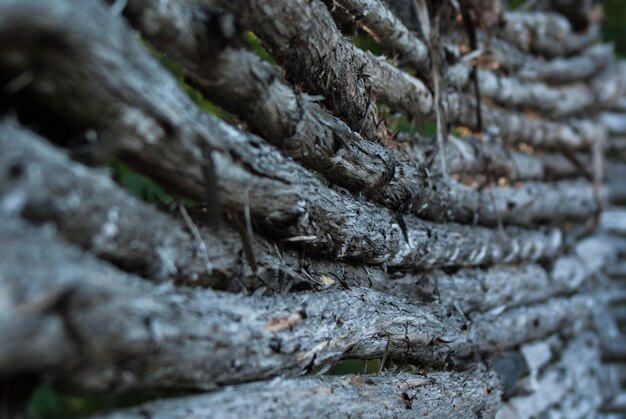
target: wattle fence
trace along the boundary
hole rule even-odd
[[[0,381],[0,417],[21,417],[34,390],[43,383],[67,391],[105,394],[166,392],[168,397],[124,409],[98,412],[105,418],[447,417],[550,418],[620,417],[626,410],[625,375],[626,265],[621,258],[626,251],[626,157],[626,63],[615,58],[612,45],[600,42],[601,8],[595,1],[549,0],[527,2],[517,10],[493,0],[0,0]]]

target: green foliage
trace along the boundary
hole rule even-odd
[[[86,394],[66,394],[48,385],[42,385],[35,390],[30,403],[27,416],[31,419],[71,419],[80,418],[117,409],[123,408],[143,403],[150,400],[163,396],[163,394],[151,393],[132,393],[113,396]],[[167,397],[180,395],[178,394],[166,394]]]
[[[603,35],[605,40],[614,42],[618,55],[622,56],[626,56],[626,5],[623,0],[604,0],[603,4],[605,13],[605,20],[603,23]]]
[[[425,137],[431,137],[435,135],[437,130],[435,121],[427,121],[420,126],[409,120],[406,116],[399,114],[394,114],[392,115],[386,115],[386,120],[390,130],[395,133],[403,133],[409,136],[419,134]]]
[[[113,173],[113,177],[118,184],[127,190],[139,199],[149,203],[166,203],[171,202],[173,198],[157,183],[150,178],[138,172],[117,158],[114,158],[107,162]]]
[[[236,119],[228,113],[203,97],[201,93],[185,82],[184,70],[183,66],[166,55],[154,50],[152,52],[160,61],[163,65],[177,80],[186,93],[194,102],[199,107],[206,112],[216,116],[227,121],[232,122]]]
[[[390,130],[395,133],[406,133],[407,135],[411,135],[418,134],[419,130],[415,123],[411,122],[404,115],[398,114],[392,115],[386,115],[386,120]]]
[[[355,36],[351,37],[351,42],[360,49],[372,52],[375,55],[384,55],[384,52],[381,46],[370,36],[364,34],[360,34]]]
[[[349,359],[340,362],[333,367],[328,373],[328,375],[367,374],[377,374],[380,368],[380,364],[381,360],[377,359],[364,360],[354,359]]]
[[[166,69],[171,73],[191,99],[202,109],[207,112],[230,122],[234,121],[234,117],[206,99],[195,89],[185,81],[185,71],[182,65],[163,53],[154,48],[150,43],[143,41],[142,43],[150,53],[158,59],[165,69]]]
[[[253,33],[249,31],[245,33],[245,38],[248,45],[251,50],[258,56],[265,61],[275,66],[277,66],[276,62],[262,45],[260,40]]]
[[[508,4],[510,9],[514,9],[520,6],[524,3],[524,0],[508,0]]]

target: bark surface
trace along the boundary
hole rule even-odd
[[[264,384],[248,384],[232,387],[207,395],[168,401],[150,403],[128,411],[102,416],[111,419],[134,418],[185,418],[191,416],[217,416],[227,418],[250,416],[262,418],[285,418],[296,417],[311,418],[328,416],[407,417],[453,418],[470,417],[489,417],[494,415],[499,398],[498,381],[483,370],[454,374],[438,373],[419,375],[408,374],[369,376],[323,377],[311,377],[299,380],[276,379]],[[276,405],[274,399],[281,399],[280,409]]]
[[[155,286],[137,277],[129,276],[57,239],[50,228],[34,228],[11,216],[0,223],[2,234],[2,286],[9,298],[3,302],[0,329],[8,341],[0,349],[0,370],[4,375],[45,369],[57,379],[76,387],[93,391],[119,391],[137,388],[209,388],[283,374],[296,375],[345,358],[373,358],[387,356],[433,366],[460,363],[471,355],[505,349],[555,332],[576,319],[583,321],[590,316],[593,300],[590,296],[551,299],[543,303],[517,308],[501,313],[497,310],[478,315],[468,324],[462,315],[436,305],[419,306],[364,288],[270,296],[248,296],[205,290]]]
[[[0,387],[0,416],[15,417],[26,411],[24,403],[39,383],[76,393],[201,393],[103,413],[104,417],[295,417],[601,417],[601,409],[623,410],[625,289],[626,221],[622,138],[626,132],[626,64],[614,58],[612,45],[598,43],[600,9],[596,1],[532,0],[512,11],[499,0],[428,1],[424,0],[0,0]],[[357,360],[370,368],[378,362],[378,374],[332,376]],[[156,204],[141,189],[161,191]]]

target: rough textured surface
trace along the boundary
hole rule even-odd
[[[234,12],[242,24],[254,29],[255,33],[266,43],[275,59],[287,70],[290,81],[294,84],[303,84],[310,93],[324,96],[324,104],[334,113],[346,121],[351,128],[370,137],[375,133],[376,117],[371,106],[372,95],[377,96],[384,94],[382,90],[369,83],[367,74],[373,71],[388,73],[389,69],[383,62],[356,48],[340,35],[329,12],[321,1],[305,2],[298,1],[281,3],[263,0],[232,2],[216,2],[226,9]],[[413,112],[428,111],[432,101],[430,93],[420,81],[416,81],[416,86],[420,91],[413,102],[422,104]],[[376,68],[364,72],[366,64]]]
[[[323,28],[333,24],[329,12],[319,0],[307,3],[291,2],[288,7],[281,7],[277,4],[261,0],[248,2],[217,1],[225,8],[231,11],[247,26],[253,29],[270,48],[272,53],[298,83],[303,81],[296,78],[308,74],[322,75],[333,74],[336,82],[310,87],[313,93],[340,97],[353,96],[360,102],[367,101],[368,95],[361,99],[365,92],[356,97],[349,79],[360,73],[360,80],[368,86],[374,98],[396,110],[421,120],[434,114],[433,94],[424,86],[422,81],[399,70],[379,57],[372,56],[347,44],[335,27],[330,27],[327,32],[333,35],[331,40],[317,41],[334,50],[320,53],[314,36],[310,36],[306,30],[293,34],[280,22],[291,22],[299,28],[309,27],[315,22]],[[485,116],[486,125],[497,127],[502,137],[510,142],[527,142],[538,146],[553,147],[557,144],[577,148],[584,147],[594,142],[595,131],[573,130],[566,124],[535,118],[531,119],[514,112],[491,108],[489,114]],[[475,105],[466,98],[449,95],[447,99],[450,119],[458,124],[475,128]],[[308,45],[303,47],[294,40],[287,49],[283,41],[286,36]],[[339,104],[329,104],[334,113],[347,111],[337,108]],[[342,67],[333,68],[337,59],[341,59]],[[354,107],[351,103],[343,103],[343,106]],[[317,47],[311,52],[312,47],[307,43],[311,43]]]
[[[568,55],[582,50],[598,38],[599,29],[597,25],[592,26],[586,31],[582,33],[573,32],[570,22],[564,17],[555,13],[508,12],[504,19],[505,23],[504,27],[500,33],[502,37],[525,51],[530,51],[550,57]]]
[[[186,418],[190,416],[236,418],[244,416],[264,418],[284,418],[299,417],[306,418],[329,417],[366,417],[377,418],[390,417],[469,418],[490,417],[494,415],[499,398],[498,383],[495,377],[482,370],[456,374],[438,373],[418,375],[411,374],[307,378],[299,380],[276,379],[266,383],[250,384],[229,388],[207,395],[146,404],[134,409],[105,416],[110,419],[135,418]],[[280,399],[280,406],[275,405],[275,399]]]
[[[3,300],[0,330],[7,340],[0,348],[0,371],[5,374],[46,370],[74,386],[98,391],[137,388],[205,388],[285,374],[296,374],[346,358],[371,358],[385,356],[409,360],[425,365],[440,365],[457,362],[476,353],[500,350],[553,333],[572,321],[588,317],[593,300],[586,296],[552,299],[542,304],[481,314],[466,325],[463,317],[438,306],[417,306],[364,288],[260,297],[152,285],[136,277],[128,276],[56,239],[51,229],[31,227],[17,219],[5,217],[0,223],[2,235],[2,286],[10,298]],[[29,282],[19,280],[28,276]]]
[[[124,10],[125,15],[155,46],[183,63],[188,72],[187,77],[191,83],[216,104],[244,119],[251,130],[267,139],[296,160],[328,177],[331,181],[351,190],[374,189],[389,181],[394,172],[395,160],[385,148],[370,141],[366,141],[339,119],[332,116],[319,105],[319,98],[294,91],[283,78],[279,70],[246,49],[235,45],[227,46],[217,51],[202,47],[215,37],[203,30],[224,13],[202,4],[185,0],[168,1],[165,8],[158,0],[133,0],[128,2]],[[175,32],[170,31],[172,27],[178,28]]]
[[[606,66],[613,61],[613,47],[608,44],[602,44],[591,46],[580,54],[575,56],[558,58],[551,60],[545,60],[539,57],[525,54],[520,51],[516,51],[515,47],[505,42],[495,40],[489,44],[490,52],[498,63],[509,69],[517,72],[520,78],[532,80],[540,80],[554,84],[561,84],[586,80],[598,73]]]
[[[217,61],[211,60],[212,50],[199,57],[197,52],[207,34],[193,30],[202,23],[209,24],[211,14],[197,5],[179,0],[166,3],[168,8],[163,8],[154,0],[134,0],[125,8],[130,20],[157,46],[182,61],[191,72],[193,81],[206,94],[228,110],[242,115],[255,131],[265,136],[288,155],[326,176],[330,181],[351,190],[361,190],[372,199],[394,209],[409,208],[418,216],[439,221],[474,222],[490,225],[500,223],[525,225],[553,218],[584,218],[592,214],[595,203],[591,198],[590,185],[529,185],[521,190],[517,188],[498,187],[485,193],[468,188],[455,182],[428,176],[423,149],[418,161],[397,160],[382,146],[366,140],[302,95],[295,94],[281,79],[275,68],[248,52],[238,48],[227,48],[217,53]],[[491,153],[487,150],[479,157],[472,157],[476,166],[488,159],[495,166],[502,165],[508,168],[507,173],[526,173],[544,164],[518,154],[511,158],[495,144]],[[458,160],[476,154],[475,145],[455,141],[447,159],[453,164],[452,170],[460,171]],[[188,37],[176,37],[169,33],[171,26],[187,28]],[[554,198],[552,203],[545,201],[548,196]],[[565,170],[570,175],[577,172]],[[463,155],[458,157],[461,146]],[[518,208],[525,208],[522,215]],[[577,201],[569,203],[574,196]]]
[[[625,203],[621,163],[610,161],[603,176],[603,150],[612,160],[623,158],[626,64],[614,60],[611,46],[596,44],[600,11],[595,1],[545,0],[524,3],[525,12],[509,12],[499,0],[428,1],[424,0],[199,0],[0,0],[0,359],[0,416],[18,417],[35,385],[42,382],[72,392],[209,392],[195,396],[156,402],[119,412],[117,417],[257,416],[474,417],[600,417],[599,409],[623,409],[618,387],[623,382],[625,293],[626,215],[617,206],[601,213],[602,206]],[[173,202],[154,205],[134,199],[101,169],[85,167],[109,161],[114,156],[112,174],[125,185],[140,171],[169,193]],[[325,377],[345,360],[379,364],[378,375]]]
[[[135,272],[156,281],[170,280],[188,285],[200,285],[233,290],[266,287],[271,290],[336,287],[342,284],[349,286],[366,286],[415,301],[436,299],[451,307],[456,305],[466,313],[502,306],[510,307],[543,300],[551,296],[572,292],[611,255],[609,246],[600,239],[590,239],[579,244],[574,253],[558,258],[550,275],[539,265],[530,264],[522,267],[495,267],[488,269],[468,269],[449,274],[439,271],[424,273],[393,274],[376,267],[364,268],[348,264],[307,258],[287,249],[281,250],[259,237],[253,238],[251,242],[257,269],[255,273],[245,257],[240,235],[226,226],[216,232],[202,226],[198,227],[204,250],[183,221],[168,215],[130,197],[104,175],[72,162],[64,155],[27,132],[5,123],[0,138],[0,166],[1,170],[0,207],[6,213],[19,214],[36,223],[53,223],[63,237],[131,272]]]
[[[339,0],[334,3],[347,10],[364,29],[376,38],[379,43],[388,51],[399,54],[402,63],[420,71],[424,75],[429,74],[430,68],[430,60],[428,46],[414,33],[404,26],[401,22],[385,4],[383,0]]]
[[[562,234],[557,230],[544,232],[509,229],[499,232],[470,226],[431,224],[412,217],[405,217],[406,238],[394,213],[326,187],[312,175],[257,137],[247,134],[196,108],[168,75],[132,39],[124,25],[90,2],[78,9],[57,1],[52,8],[41,2],[5,2],[0,23],[0,41],[8,42],[16,31],[26,28],[50,35],[48,26],[59,27],[68,14],[85,13],[85,25],[72,28],[81,36],[81,43],[93,41],[92,49],[79,51],[87,53],[86,66],[66,68],[66,56],[53,49],[50,54],[58,59],[41,71],[30,87],[44,101],[62,109],[76,120],[101,128],[108,137],[104,142],[132,161],[141,163],[142,167],[159,179],[169,179],[167,184],[200,200],[207,199],[204,172],[208,159],[213,161],[224,206],[235,211],[248,209],[261,230],[291,242],[305,242],[307,250],[343,259],[358,260],[367,263],[386,263],[390,266],[405,267],[467,266],[538,259],[555,255],[561,247]],[[29,68],[30,60],[13,61],[8,50],[3,59],[9,67]],[[105,50],[109,60],[122,66],[114,70],[97,64]],[[47,12],[46,27],[32,21],[33,14],[43,18]],[[83,106],[85,101],[100,104],[98,109]],[[116,35],[99,39],[104,33]],[[54,95],[50,93],[49,85],[54,86]],[[72,41],[62,36],[59,41]],[[102,17],[95,22],[92,15]],[[97,31],[96,24],[104,26]]]
[[[601,365],[599,349],[597,343],[597,336],[587,333],[573,339],[565,348],[561,349],[561,356],[552,364],[544,367],[541,375],[531,376],[526,384],[528,394],[524,394],[513,397],[504,403],[496,415],[497,419],[513,418],[554,417],[583,418],[591,416],[602,406],[608,387],[604,388],[607,377],[606,367]],[[579,388],[583,382],[586,389]]]
[[[544,83],[527,81],[513,77],[507,77],[484,68],[477,71],[478,83],[481,95],[488,97],[505,106],[514,107],[523,107],[560,117],[581,112],[596,107],[606,106],[611,102],[622,97],[626,88],[610,89],[611,97],[604,101],[599,92],[602,87],[581,83],[560,87],[550,86]],[[397,53],[414,68],[423,70],[423,64],[428,50],[423,41],[407,29],[402,22],[395,17],[382,1],[362,0],[339,0],[339,4],[350,11],[356,20],[364,26],[365,30],[371,33],[390,54]],[[472,67],[466,63],[457,63],[447,70],[448,85],[455,88],[468,91],[472,78]],[[612,78],[620,78],[619,74],[612,74]],[[598,85],[607,85],[605,80]],[[455,49],[452,45],[448,49]],[[484,24],[484,20],[478,19]]]

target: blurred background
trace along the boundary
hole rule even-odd
[[[605,41],[606,40],[614,42],[617,54],[621,57],[626,57],[626,1],[622,0],[604,0],[603,2],[605,13],[605,18],[603,32]]]

